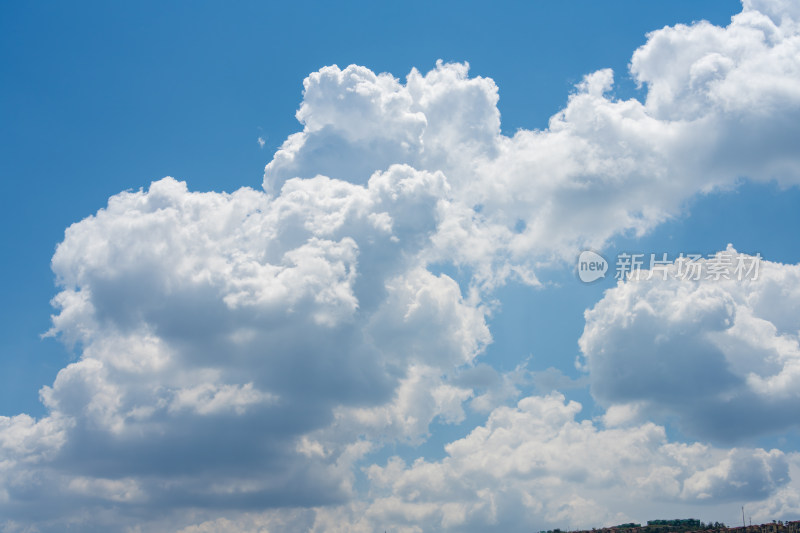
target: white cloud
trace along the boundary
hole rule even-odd
[[[321,432],[321,439],[346,442],[351,438],[364,436],[377,444],[399,440],[415,444],[419,444],[425,440],[430,423],[437,418],[446,423],[460,423],[465,416],[462,404],[472,396],[472,390],[442,382],[441,371],[434,367],[413,365],[408,369],[408,375],[400,382],[391,401],[383,405],[371,407],[341,407],[336,410],[336,421],[334,425]]]
[[[619,284],[586,314],[586,327],[580,342],[594,397],[614,410],[608,412],[613,419],[625,405],[634,410],[637,418],[678,416],[678,423],[691,435],[727,441],[745,439],[766,432],[782,432],[797,426],[796,412],[800,406],[800,396],[795,385],[800,373],[800,267],[761,260],[757,279],[706,279],[705,270],[696,281],[681,273],[679,266],[671,265],[666,281],[660,272],[650,278],[648,271]],[[730,247],[719,257],[740,255]],[[700,260],[706,269],[709,260]]]
[[[794,483],[778,489],[775,494],[767,500],[755,506],[748,507],[747,512],[751,514],[754,523],[762,523],[774,519],[775,516],[796,516],[800,511],[800,488]],[[789,462],[789,475],[793,480],[800,479],[800,454],[796,453],[786,455]]]
[[[632,77],[646,88],[646,101],[611,99],[614,76],[609,69],[588,74],[545,130],[502,135],[494,81],[468,75],[468,65],[440,63],[425,75],[413,69],[404,82],[359,66],[324,68],[306,78],[298,117],[304,130],[288,137],[264,171],[264,192],[244,188],[230,194],[190,192],[185,184],[166,177],[143,191],[115,194],[105,208],[68,229],[51,262],[59,288],[51,333],[76,346],[81,356],[40,392],[49,414],[38,421],[24,415],[0,418],[0,513],[8,520],[0,529],[35,523],[43,530],[61,530],[66,522],[106,531],[134,524],[153,530],[366,529],[390,523],[409,529],[521,528],[527,519],[564,527],[626,520],[647,497],[673,508],[700,497],[715,503],[750,498],[783,510],[797,504],[782,452],[667,442],[662,427],[636,417],[680,414],[688,429],[726,439],[733,405],[763,430],[787,428],[797,400],[797,268],[767,263],[758,284],[627,283],[609,292],[588,316],[582,344],[594,392],[607,406],[605,429],[575,418],[579,407],[556,396],[524,398],[516,407],[503,407],[529,378],[542,388],[561,380],[556,374],[490,373],[475,360],[492,338],[485,321],[490,289],[513,277],[535,286],[542,270],[586,246],[600,249],[614,234],[643,232],[679,213],[684,202],[698,193],[733,186],[741,177],[795,184],[800,180],[800,159],[793,141],[800,136],[800,43],[796,7],[790,2],[753,1],[724,28],[702,23],[655,30],[631,60]],[[371,465],[366,499],[358,500],[355,469],[368,453],[391,441],[421,442],[433,420],[456,424],[466,417],[465,405],[491,416],[468,436],[449,445],[445,460]],[[433,262],[456,266],[473,279],[468,288],[430,270]],[[648,340],[649,352],[634,350],[636,338]],[[258,516],[245,510],[278,508]]]
[[[498,91],[491,79],[467,77],[467,65],[438,63],[435,69],[424,76],[412,69],[404,84],[387,74],[376,75],[363,67],[327,67],[305,79],[304,100],[297,115],[305,130],[290,137],[265,169],[264,188],[277,191],[285,180],[294,176],[313,177],[319,173],[363,184],[373,171],[398,163],[445,174],[452,188],[430,257],[471,267],[479,282],[491,286],[512,275],[528,283],[537,284],[536,264],[554,258],[570,258],[583,247],[602,248],[607,239],[621,232],[641,233],[679,213],[684,203],[697,193],[735,185],[741,177],[795,184],[800,180],[800,162],[791,140],[800,135],[800,67],[794,59],[800,54],[797,25],[779,13],[792,13],[792,4],[759,2],[735,16],[726,28],[705,22],[664,28],[649,34],[647,43],[634,53],[630,64],[633,80],[647,88],[645,103],[608,97],[614,76],[608,68],[586,75],[564,110],[552,117],[545,131],[520,130],[511,138],[499,133]],[[770,16],[754,10],[762,7]]]
[[[742,500],[759,501],[759,509],[772,505],[770,496],[789,494],[789,458],[779,450],[747,449],[721,449],[698,443],[690,445],[668,441],[664,428],[651,423],[620,429],[600,429],[593,421],[576,419],[582,407],[558,394],[525,397],[514,407],[499,407],[491,413],[486,423],[473,429],[470,434],[445,446],[447,456],[440,461],[415,460],[410,464],[398,457],[392,457],[383,465],[370,465],[365,471],[370,481],[369,499],[344,505],[317,509],[313,531],[469,531],[502,530],[512,532],[558,527],[564,530],[645,520],[650,514],[670,513],[701,500],[708,516]],[[286,512],[243,516],[241,524],[257,521],[275,531],[291,531],[285,524]]]
[[[4,516],[25,518],[24,506],[16,505],[14,495],[51,485],[39,495],[42,503],[57,495],[65,502],[84,502],[78,509],[115,503],[129,509],[144,505],[154,510],[199,506],[244,509],[261,500],[269,505],[309,505],[340,500],[353,493],[351,465],[371,448],[354,433],[322,432],[330,441],[314,444],[308,436],[323,431],[340,414],[387,410],[394,421],[358,417],[359,428],[372,437],[419,439],[435,417],[451,423],[463,419],[462,403],[472,391],[447,384],[444,375],[473,360],[490,339],[478,301],[466,301],[454,280],[421,269],[419,255],[436,227],[447,183],[442,175],[399,166],[374,175],[365,187],[323,177],[287,181],[276,198],[245,188],[230,194],[188,192],[186,185],[169,178],[153,183],[148,191],[122,193],[110,199],[108,207],[69,228],[52,261],[62,291],[53,301],[59,308],[51,331],[80,346],[81,358],[60,371],[53,385],[40,391],[50,414],[38,422],[24,415],[3,420],[1,460],[11,472],[3,483]],[[52,512],[71,514],[63,505]]]
[[[273,402],[277,400],[273,395],[253,389],[253,382],[242,385],[225,385],[219,386],[209,383],[183,389],[178,391],[170,405],[169,409],[174,412],[183,409],[192,409],[201,414],[208,414],[233,411],[237,414],[242,414],[248,406],[266,402]]]
[[[384,466],[374,465],[368,468],[373,500],[368,509],[358,511],[372,526],[414,530],[484,531],[490,528],[514,532],[546,527],[579,528],[643,518],[642,513],[673,508],[676,503],[706,498],[710,507],[723,502],[765,498],[788,482],[788,464],[783,452],[746,449],[723,450],[700,444],[689,445],[669,442],[662,427],[649,423],[623,429],[599,429],[592,421],[575,419],[582,406],[557,394],[523,398],[516,407],[495,408],[485,425],[475,428],[467,437],[446,445],[447,457],[435,463],[419,459],[409,465],[395,456]]]

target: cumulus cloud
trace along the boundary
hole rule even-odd
[[[646,90],[644,102],[611,98],[614,75],[607,69],[588,74],[545,130],[501,134],[497,87],[491,79],[469,76],[468,65],[439,63],[426,75],[413,69],[404,81],[357,66],[324,68],[306,78],[297,117],[303,129],[286,140],[265,168],[263,191],[242,188],[230,194],[190,192],[185,184],[167,177],[142,190],[114,195],[103,210],[69,227],[51,262],[58,285],[52,331],[80,354],[40,395],[49,415],[37,420],[25,415],[0,418],[0,510],[8,530],[34,523],[43,531],[73,527],[109,531],[138,523],[143,529],[196,531],[278,529],[357,530],[391,523],[407,528],[468,529],[472,523],[513,529],[515,519],[558,525],[584,525],[590,519],[624,520],[634,507],[611,505],[630,496],[679,503],[701,498],[715,503],[746,498],[793,506],[786,457],[782,452],[666,442],[663,428],[640,417],[680,414],[688,430],[724,441],[731,407],[741,405],[762,431],[784,428],[790,423],[797,351],[796,267],[766,263],[758,284],[660,284],[630,281],[611,290],[589,315],[581,343],[593,392],[609,409],[599,424],[577,420],[578,406],[558,396],[529,397],[508,408],[524,381],[545,389],[567,383],[553,372],[530,376],[522,369],[503,375],[476,360],[492,337],[485,322],[492,289],[512,278],[535,286],[545,265],[557,265],[584,245],[599,249],[616,234],[644,232],[680,211],[687,198],[749,178],[795,184],[800,178],[800,161],[792,140],[800,136],[800,44],[797,10],[791,2],[752,1],[724,29],[704,22],[655,30],[631,59],[631,75]],[[490,414],[488,422],[448,446],[445,460],[367,466],[367,489],[358,490],[357,470],[368,453],[390,442],[420,443],[432,422],[460,423],[470,410]],[[463,287],[432,265],[455,266],[470,279]],[[688,399],[702,400],[703,408],[687,414]],[[649,341],[650,351],[636,351],[635,340]]]
[[[303,103],[297,115],[305,129],[287,139],[265,170],[264,187],[276,191],[285,180],[295,176],[312,177],[320,173],[363,184],[373,171],[397,163],[445,173],[452,188],[447,214],[437,232],[432,257],[470,267],[480,283],[491,287],[511,276],[528,283],[537,284],[537,264],[556,258],[571,258],[579,247],[602,248],[609,238],[622,232],[640,234],[666,219],[677,215],[686,201],[699,192],[734,186],[742,177],[796,184],[800,178],[800,162],[793,144],[800,122],[800,68],[795,59],[800,53],[797,26],[790,3],[753,2],[725,28],[705,22],[664,28],[650,33],[647,42],[633,54],[630,67],[634,81],[646,88],[646,100],[617,100],[609,95],[615,76],[607,69],[588,74],[570,97],[567,106],[552,118],[544,131],[520,130],[510,138],[499,133],[498,90],[491,79],[468,77],[467,65],[441,63],[424,76],[412,69],[404,84],[388,74],[375,74],[361,66],[327,67],[305,79]]]
[[[512,532],[559,527],[563,529],[611,525],[632,520],[641,520],[644,512],[664,512],[687,502],[703,501],[712,508],[745,499],[760,500],[786,487],[789,477],[789,458],[779,450],[737,448],[728,450],[697,443],[690,445],[668,441],[663,427],[648,423],[624,429],[602,429],[590,420],[577,420],[581,406],[559,394],[525,397],[512,407],[500,407],[491,412],[486,423],[445,447],[447,454],[441,461],[416,460],[410,464],[395,456],[382,465],[372,465],[364,469],[370,482],[369,500],[317,510],[312,531],[373,531],[384,528],[402,532],[503,530]],[[286,514],[270,513],[242,518],[242,523],[258,520],[279,530],[278,520],[286,520]]]
[[[751,509],[753,520],[762,523],[770,520],[774,516],[793,516],[800,513],[800,489],[795,482],[780,488],[770,498]],[[793,453],[786,456],[789,461],[789,474],[792,480],[800,479],[800,454]]]
[[[166,177],[145,191],[123,193],[111,198],[106,208],[69,228],[52,261],[61,291],[54,301],[59,310],[51,332],[80,347],[81,358],[60,371],[53,385],[40,391],[50,416],[36,422],[25,415],[3,420],[3,457],[13,473],[31,467],[35,480],[10,475],[3,481],[7,517],[23,516],[25,511],[13,504],[15,491],[40,491],[48,482],[76,500],[113,503],[127,508],[185,506],[245,508],[255,505],[312,505],[347,498],[351,477],[342,464],[357,459],[369,448],[353,448],[353,438],[327,445],[316,454],[306,435],[330,424],[342,413],[389,409],[392,421],[353,415],[372,436],[384,430],[417,440],[435,416],[452,423],[463,418],[461,403],[472,392],[442,382],[447,371],[471,362],[490,339],[479,304],[466,301],[455,281],[420,268],[418,254],[436,227],[446,181],[443,175],[395,166],[361,186],[322,177],[288,181],[276,199],[246,188],[231,194],[189,192],[185,184]]]
[[[687,261],[678,261],[655,275],[645,270],[610,289],[601,301],[586,313],[586,326],[580,342],[594,397],[620,414],[620,409],[628,410],[631,418],[661,418],[676,417],[682,428],[693,436],[724,441],[733,441],[766,432],[782,432],[796,427],[800,396],[795,385],[800,373],[800,266],[760,260],[756,279],[734,276],[707,279],[710,268],[727,258],[743,257],[750,266],[756,258],[740,254],[731,247],[709,259],[699,259],[700,275],[687,275]]]

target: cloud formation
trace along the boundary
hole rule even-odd
[[[5,478],[6,516],[31,519],[16,502],[21,491],[46,492],[44,486],[88,502],[114,502],[124,508],[215,507],[239,509],[255,506],[310,505],[340,501],[350,496],[351,475],[337,462],[358,458],[358,433],[393,433],[412,440],[425,433],[431,420],[457,421],[466,391],[441,383],[446,371],[471,362],[490,339],[480,306],[465,301],[455,281],[420,268],[417,256],[437,224],[441,193],[447,186],[443,176],[396,165],[359,186],[322,177],[286,182],[278,199],[246,188],[229,194],[188,192],[185,184],[166,177],[146,190],[111,197],[108,207],[69,228],[52,261],[62,290],[54,300],[59,309],[51,332],[80,347],[81,358],[60,371],[53,385],[40,391],[50,416],[36,422],[24,415],[3,419],[4,463],[21,476],[19,486],[13,474]],[[304,436],[350,416],[360,427],[343,442],[319,443]],[[393,413],[388,420],[364,415],[378,406]],[[54,519],[66,510],[61,505],[52,510]],[[37,473],[32,481],[22,474],[28,471]]]
[[[364,515],[375,525],[388,523],[421,531],[439,529],[462,531],[485,531],[489,529],[528,531],[532,522],[550,527],[587,527],[640,515],[642,507],[654,507],[662,502],[708,500],[712,502],[763,499],[788,481],[788,465],[783,452],[745,449],[720,450],[701,444],[688,445],[668,442],[663,428],[650,423],[623,429],[600,429],[589,420],[575,420],[582,406],[557,394],[524,398],[514,407],[499,407],[491,413],[485,425],[475,428],[467,437],[446,445],[447,457],[436,463],[420,459],[409,465],[395,456],[384,466],[373,465],[367,469],[373,492],[373,503]]]
[[[359,66],[327,67],[307,77],[297,117],[304,129],[288,138],[265,168],[263,192],[244,188],[230,194],[190,192],[186,184],[167,177],[140,191],[115,194],[103,210],[69,227],[51,262],[59,287],[52,331],[80,354],[40,395],[49,413],[38,421],[24,414],[0,419],[0,530],[14,531],[34,524],[42,531],[62,531],[66,522],[83,531],[164,530],[202,531],[276,529],[359,530],[391,524],[410,530],[502,527],[511,531],[526,524],[593,525],[597,520],[624,521],[645,498],[675,506],[699,499],[714,505],[742,499],[765,502],[763,508],[798,509],[796,457],[774,450],[669,442],[663,427],[646,419],[679,414],[687,431],[719,443],[734,438],[724,417],[741,406],[763,432],[788,428],[797,398],[790,385],[797,375],[797,267],[765,262],[758,284],[623,282],[590,311],[581,344],[593,392],[609,409],[599,421],[578,420],[579,405],[557,394],[525,397],[514,406],[520,378],[477,363],[491,336],[486,320],[493,289],[511,279],[536,286],[544,265],[557,266],[585,245],[600,249],[614,235],[643,232],[680,212],[685,201],[700,193],[733,186],[742,178],[793,185],[800,181],[800,160],[793,140],[800,136],[800,16],[792,2],[753,1],[723,29],[704,22],[655,30],[631,59],[631,75],[645,90],[644,102],[610,97],[614,74],[608,69],[588,74],[545,130],[501,134],[497,87],[491,79],[468,76],[468,65],[440,63],[425,75],[413,69],[404,82]],[[460,423],[470,411],[489,414],[487,422],[447,446],[444,460],[364,465],[366,455],[389,443],[423,442],[433,421]],[[462,286],[433,267],[443,264],[461,269],[470,280]],[[537,387],[557,382],[558,376],[540,375]],[[364,466],[366,489],[357,487]],[[689,401],[705,406],[689,413]]]
[[[384,464],[364,468],[370,483],[369,500],[316,511],[313,526],[302,525],[313,531],[341,531],[368,532],[383,528],[404,532],[443,531],[477,532],[491,530],[530,531],[531,527],[589,528],[601,523],[626,523],[645,512],[663,513],[689,503],[704,502],[713,508],[732,502],[760,500],[788,486],[790,461],[782,451],[744,448],[722,449],[698,443],[688,444],[669,442],[662,427],[649,422],[632,427],[603,429],[590,420],[577,420],[581,405],[556,394],[525,397],[512,407],[499,407],[490,414],[486,423],[472,430],[469,435],[446,445],[447,456],[439,462],[419,459],[410,464],[395,455]],[[282,531],[288,514],[279,512],[242,516],[236,524],[244,531],[256,531],[254,524]],[[211,521],[197,526],[196,531],[218,531],[219,522]],[[297,526],[309,517],[291,517]]]
[[[433,257],[473,268],[478,281],[492,286],[512,275],[523,282],[536,283],[536,264],[554,257],[572,259],[576,250],[588,247],[600,249],[616,233],[640,234],[680,212],[684,203],[698,193],[734,186],[741,178],[795,184],[800,180],[800,162],[792,141],[800,132],[800,79],[798,25],[791,2],[751,3],[724,28],[706,22],[668,27],[650,33],[646,44],[634,52],[630,64],[632,80],[646,89],[645,100],[618,100],[609,95],[615,78],[608,68],[587,75],[544,131],[521,130],[511,137],[500,134],[497,88],[491,79],[468,77],[467,65],[438,63],[434,70],[424,75],[413,69],[404,85],[387,73],[377,75],[362,66],[326,67],[304,81],[304,100],[296,116],[305,129],[289,137],[265,169],[264,188],[276,192],[286,180],[296,176],[311,178],[318,173],[362,184],[372,172],[399,162],[430,171],[442,171],[450,182],[452,202],[434,240]]]
[[[698,260],[704,272],[697,281],[685,275],[685,263],[678,262],[655,274],[645,270],[607,292],[601,301],[586,313],[586,327],[580,342],[594,397],[608,406],[625,407],[631,418],[665,419],[671,416],[692,436],[730,442],[769,432],[783,432],[797,427],[800,398],[795,385],[800,374],[800,266],[760,260],[757,279],[705,279],[708,268],[720,258],[740,256],[732,247],[711,258]],[[746,257],[749,265],[754,258]]]

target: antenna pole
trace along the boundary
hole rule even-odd
[[[744,508],[742,505],[742,513],[743,527],[746,528],[745,517],[744,512]]]

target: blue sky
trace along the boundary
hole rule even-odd
[[[263,165],[287,136],[299,128],[293,114],[301,98],[302,78],[323,66],[357,64],[402,77],[413,67],[430,70],[437,59],[469,62],[474,73],[493,78],[501,88],[500,108],[504,132],[544,127],[585,73],[599,68],[614,67],[625,95],[636,89],[624,76],[631,51],[644,42],[645,33],[669,24],[704,19],[724,25],[739,8],[738,2],[718,2],[712,6],[683,1],[642,6],[635,2],[510,5],[502,9],[458,3],[374,5],[366,3],[335,7],[321,2],[309,7],[247,3],[223,7],[212,3],[135,6],[112,6],[99,2],[78,7],[55,4],[5,6],[2,26],[3,108],[7,126],[3,132],[3,172],[10,190],[2,210],[5,226],[26,228],[4,234],[6,248],[15,250],[3,263],[8,278],[17,280],[6,297],[11,304],[4,308],[3,352],[27,355],[2,359],[14,371],[3,372],[2,413],[7,415],[38,409],[38,387],[52,380],[65,361],[63,349],[51,341],[39,342],[38,335],[49,328],[49,300],[54,294],[49,260],[66,227],[102,207],[109,196],[123,190],[137,189],[167,175],[186,180],[191,190],[228,190],[261,184]],[[262,150],[256,142],[258,136],[266,140]]]
[[[800,194],[798,58],[800,11],[788,0],[738,2],[370,3],[292,5],[192,3],[6,5],[0,8],[0,98],[2,130],[4,289],[0,331],[0,530],[85,531],[341,531],[516,530],[588,527],[674,516],[733,523],[743,504],[756,522],[800,516],[800,466],[796,382],[800,370]],[[622,252],[714,255],[731,244],[737,254],[762,257],[760,280],[685,281],[673,270],[671,279],[614,281],[614,259]],[[607,278],[585,285],[575,275],[575,259],[584,248],[599,251],[611,263]]]

